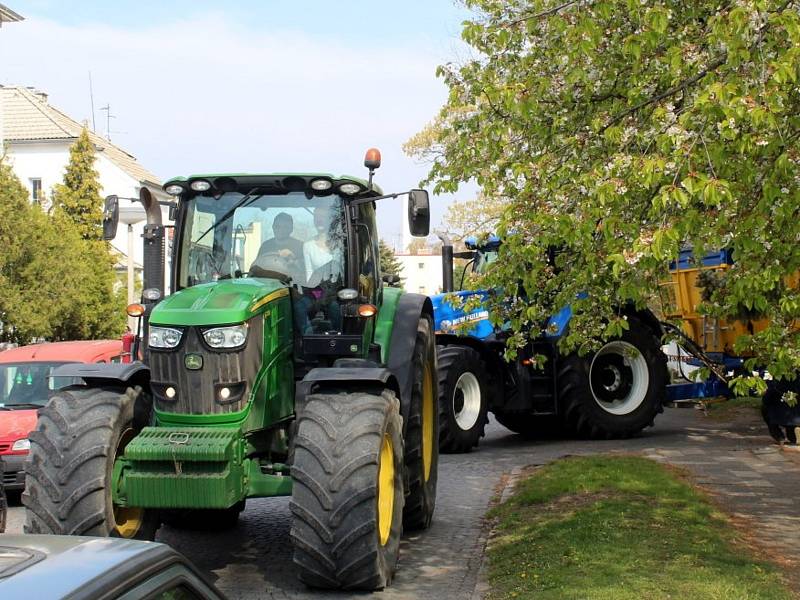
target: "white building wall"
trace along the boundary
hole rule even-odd
[[[69,140],[45,143],[9,142],[8,147],[8,156],[12,167],[17,176],[30,193],[31,189],[31,179],[37,178],[42,180],[42,190],[49,199],[53,187],[62,182],[64,173],[69,157]]]
[[[402,267],[403,286],[407,292],[420,293],[426,295],[432,295],[441,292],[443,271],[441,255],[419,255],[395,254]]]

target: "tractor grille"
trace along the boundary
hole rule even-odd
[[[263,342],[263,317],[250,319],[247,343],[242,350],[223,352],[212,350],[204,344],[200,328],[190,327],[185,329],[180,345],[175,351],[162,351],[150,350],[151,379],[156,409],[160,411],[181,414],[223,414],[240,411],[245,407],[261,362]],[[184,365],[186,354],[195,354],[202,357],[203,365],[201,369],[191,370]],[[226,401],[221,401],[217,394],[220,387],[229,385],[234,394]],[[163,391],[170,386],[174,387],[178,393],[171,399],[167,398]]]

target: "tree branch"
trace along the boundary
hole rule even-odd
[[[602,133],[610,127],[618,123],[632,114],[652,104],[667,98],[675,94],[698,81],[727,62],[727,54],[716,59],[700,72],[672,87],[654,96],[653,96],[633,107],[624,111],[615,117],[601,129],[600,133]]]
[[[526,21],[537,19],[555,14],[562,10],[580,2],[582,0],[570,0],[550,9],[545,10],[535,14],[526,16],[507,22],[505,26],[508,27],[512,27]]]

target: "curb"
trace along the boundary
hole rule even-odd
[[[479,539],[479,544],[481,555],[478,567],[478,571],[476,583],[473,591],[470,596],[470,600],[483,600],[491,590],[488,580],[488,573],[487,556],[486,551],[488,543],[494,532],[494,524],[487,521],[483,529]],[[524,469],[523,467],[514,467],[507,476],[504,477],[504,484],[498,495],[491,501],[488,508],[491,508],[508,500],[511,496],[519,480]]]

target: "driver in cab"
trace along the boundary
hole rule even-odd
[[[302,241],[291,236],[294,226],[292,217],[283,211],[275,216],[272,226],[274,237],[264,241],[253,264],[263,269],[279,272],[289,276],[295,284],[302,284],[305,280],[305,262]]]

